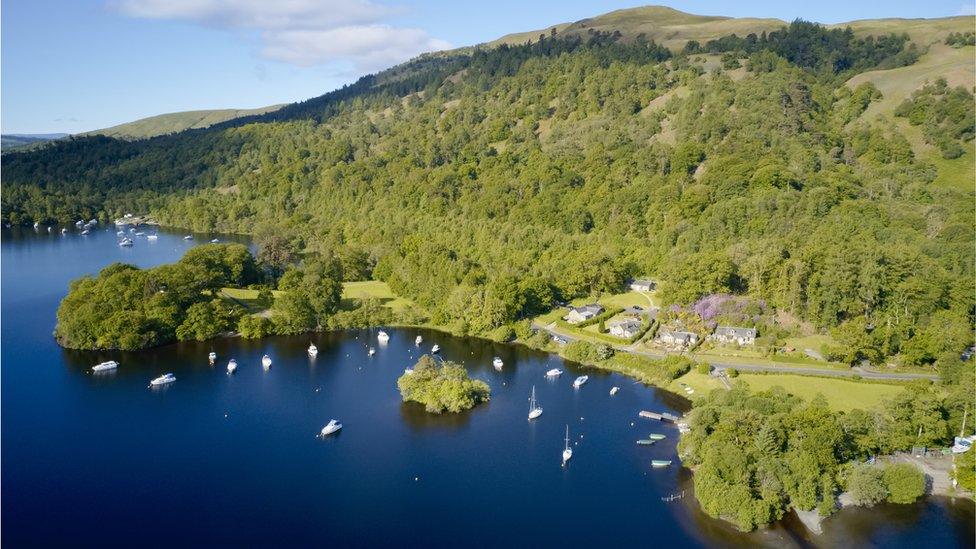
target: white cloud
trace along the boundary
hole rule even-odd
[[[401,11],[397,8],[363,0],[110,0],[110,5],[122,14],[136,18],[181,20],[218,28],[252,30],[258,31],[263,43],[261,55],[269,59],[305,66],[326,65],[350,65],[359,71],[375,71],[406,60],[422,52],[450,48],[450,43],[432,37],[423,29],[392,26],[384,22]]]

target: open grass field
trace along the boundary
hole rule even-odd
[[[686,374],[674,380],[667,385],[666,389],[670,391],[681,395],[693,401],[701,398],[705,396],[714,389],[725,389],[723,383],[717,378],[704,374],[693,371],[691,371]],[[690,394],[685,390],[686,386],[694,391]]]
[[[847,411],[857,408],[866,409],[879,404],[884,400],[902,392],[904,388],[898,385],[794,375],[784,374],[757,374],[743,373],[732,382],[743,381],[754,391],[766,390],[776,386],[782,387],[789,393],[809,401],[818,394],[822,394],[833,409],[840,411]]]
[[[163,114],[134,121],[103,129],[87,132],[81,135],[102,135],[124,139],[141,139],[178,132],[188,129],[206,128],[215,124],[241,117],[266,113],[279,109],[283,104],[253,109],[224,109],[189,111]]]
[[[380,303],[396,312],[415,305],[411,300],[395,295],[386,283],[381,281],[358,281],[356,282],[347,282],[343,283],[342,301],[339,307],[347,310],[352,308],[352,301],[355,299],[361,299],[372,298],[377,299]]]
[[[220,297],[225,300],[241,306],[250,314],[259,314],[264,312],[271,307],[273,303],[264,303],[258,299],[259,290],[235,288],[221,288]],[[276,290],[272,292],[276,298],[284,292]]]

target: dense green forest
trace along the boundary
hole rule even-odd
[[[549,36],[530,44],[423,58],[323,96],[264,115],[135,143],[100,137],[67,140],[38,151],[3,156],[2,216],[7,223],[52,222],[150,211],[164,224],[201,230],[250,233],[282,258],[329,258],[279,282],[301,294],[324,280],[378,278],[429,311],[432,322],[462,333],[485,334],[569,299],[618,290],[629,276],[658,276],[664,301],[685,306],[710,294],[736,294],[763,304],[788,330],[801,325],[835,333],[844,360],[882,362],[893,356],[910,365],[932,365],[973,343],[973,190],[934,185],[938,167],[918,157],[895,126],[861,121],[858,116],[882,95],[868,83],[851,91],[843,79],[861,70],[909,64],[916,57],[903,35],[863,38],[798,21],[778,32],[756,37],[729,37],[675,54],[649,40],[596,32],[585,38]],[[921,114],[926,138],[945,150],[973,140],[972,92],[964,89],[946,90],[936,85],[899,110],[913,122]],[[322,327],[334,305],[326,298],[293,306],[294,329]],[[708,69],[699,51],[723,51],[727,68]],[[174,321],[154,338],[178,338]],[[88,346],[97,338],[90,334],[78,340],[63,338],[74,346]]]

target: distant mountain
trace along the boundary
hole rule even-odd
[[[54,133],[50,134],[4,134],[0,135],[0,149],[7,150],[26,147],[32,145],[34,145],[55,139],[66,137],[69,134],[63,133]]]
[[[189,129],[198,129],[207,128],[215,124],[246,116],[260,115],[280,109],[283,105],[279,104],[252,109],[225,109],[188,111],[162,114],[106,128],[78,134],[83,136],[100,135],[130,140],[147,138],[179,132]]]

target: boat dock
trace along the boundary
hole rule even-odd
[[[661,501],[669,503],[673,501],[682,499],[685,495],[685,491],[683,491],[679,494],[672,494],[666,497],[661,497]]]
[[[647,411],[640,411],[638,416],[649,419],[653,419],[661,421],[668,421],[674,423],[678,423],[681,418],[672,414],[668,413],[658,413]]]

